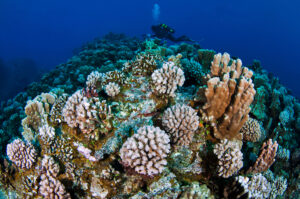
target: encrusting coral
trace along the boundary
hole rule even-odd
[[[178,86],[182,86],[183,85],[185,80],[184,73],[181,69],[174,64],[174,62],[165,62],[162,67],[161,69],[158,69],[153,72],[151,76],[153,84],[153,89],[155,94],[156,93],[159,95],[164,95],[173,97],[175,96],[175,92]]]
[[[170,140],[168,135],[158,127],[148,126],[144,126],[146,127],[139,128],[138,132],[128,139],[123,145],[120,151],[120,155],[122,160],[122,164],[126,167],[129,167],[135,170],[137,173],[149,176],[153,176],[158,174],[163,171],[164,167],[167,163],[166,158],[170,150]]]
[[[247,120],[250,109],[250,105],[254,98],[255,93],[254,85],[251,79],[253,72],[246,67],[242,67],[242,63],[240,59],[235,60],[231,60],[229,53],[219,54],[221,53],[215,55],[211,65],[211,69],[210,74],[207,75],[207,87],[201,87],[198,92],[205,104],[200,109],[203,120],[210,123],[213,127],[215,137],[222,139],[235,139],[233,138],[241,139],[239,131]]]
[[[241,151],[240,150],[240,144],[234,141],[230,141],[226,139],[224,139],[219,143],[214,146],[214,153],[217,155],[219,168],[218,169],[218,175],[222,177],[227,178],[237,173],[243,166],[243,155]]]
[[[7,155],[9,159],[19,167],[22,168],[30,169],[34,164],[36,160],[37,156],[37,153],[34,147],[30,144],[26,144],[20,139],[15,139],[13,142],[7,145]]]
[[[165,110],[165,111],[162,118],[162,124],[165,128],[168,133],[170,133],[172,142],[176,144],[183,145],[189,145],[189,144],[192,140],[194,133],[198,128],[199,124],[199,117],[197,116],[197,112],[192,108],[186,105],[183,105],[177,104]]]

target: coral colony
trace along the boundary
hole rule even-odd
[[[300,104],[276,79],[263,70],[256,60],[253,65],[245,67],[240,59],[231,57],[228,53],[217,53],[211,50],[201,49],[197,44],[162,45],[160,40],[150,40],[142,41],[122,35],[109,34],[82,47],[81,52],[43,77],[41,82],[29,85],[27,90],[6,103],[1,103],[1,146],[0,183],[4,192],[11,198],[101,198],[133,198],[165,199],[206,198],[299,198],[299,192],[300,151],[298,147],[300,123]]]

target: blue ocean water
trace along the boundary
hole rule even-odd
[[[274,0],[263,1],[253,0],[240,1],[236,0],[228,1],[217,0],[207,1],[192,0],[188,1],[171,0],[157,1],[150,0],[144,1],[133,0],[127,1],[107,1],[91,0],[87,1],[67,0],[63,1],[49,0],[42,1],[34,0],[25,1],[19,0],[0,0],[0,35],[1,99],[12,97],[29,83],[39,78],[42,73],[51,69],[70,58],[74,49],[78,48],[84,43],[109,32],[125,33],[131,36],[141,36],[145,34],[151,34],[150,26],[155,23],[152,12],[155,2],[159,7],[160,12],[157,18],[157,22],[167,24],[176,30],[176,36],[186,35],[199,43],[202,48],[213,49],[219,52],[227,52],[242,59],[245,65],[251,64],[254,58],[260,60],[263,68],[279,77],[280,81],[293,92],[294,96],[300,96],[299,79],[300,74],[298,56],[300,52],[299,48],[300,42],[300,14],[298,10],[300,2],[295,0],[286,1]]]

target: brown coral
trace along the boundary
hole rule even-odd
[[[214,59],[211,64],[211,73],[206,77],[207,83],[207,87],[201,87],[198,92],[203,103],[205,104],[200,108],[203,120],[210,123],[213,127],[215,137],[222,139],[235,139],[233,138],[241,139],[239,131],[247,120],[250,109],[250,105],[254,99],[255,91],[254,86],[251,79],[252,75],[252,71],[245,67],[242,67],[242,63],[240,59],[235,60],[231,60],[229,54],[225,53],[223,55],[219,54],[214,55]]]
[[[199,117],[197,116],[197,112],[192,108],[186,105],[182,105],[176,104],[165,111],[162,118],[162,123],[165,128],[166,128],[167,132],[171,134],[172,142],[176,144],[183,145],[189,145],[189,144],[192,140],[194,133],[198,128],[199,121]]]
[[[260,172],[268,170],[270,167],[275,161],[276,152],[278,147],[276,140],[273,144],[272,139],[267,140],[269,141],[264,142],[261,148],[261,152],[255,163],[252,167],[251,166],[247,172],[248,173],[260,173]]]

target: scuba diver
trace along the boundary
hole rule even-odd
[[[162,39],[167,39],[173,42],[189,41],[193,42],[194,41],[184,35],[177,38],[172,35],[175,33],[175,30],[165,24],[159,24],[157,25],[153,25],[152,24],[151,29],[153,32],[155,37]]]

